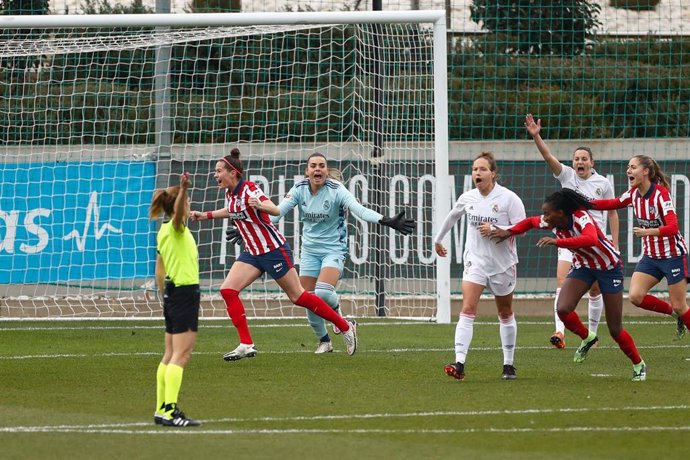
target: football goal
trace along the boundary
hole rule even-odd
[[[415,317],[450,322],[450,272],[448,260],[437,260],[432,245],[433,234],[451,206],[448,158],[445,13],[441,11],[372,12],[25,16],[3,16],[0,46],[0,134],[3,146],[0,156],[0,284],[5,293],[0,299],[0,317],[160,317],[163,311],[154,286],[155,238],[159,223],[149,221],[146,214],[154,189],[176,184],[181,171],[192,174],[191,207],[199,211],[224,207],[224,193],[213,178],[214,163],[236,146],[241,150],[247,178],[258,183],[276,204],[304,173],[306,157],[319,151],[343,174],[343,182],[362,203],[388,216],[404,211],[418,222],[416,232],[406,237],[349,216],[349,256],[338,288],[345,315]],[[188,223],[199,245],[202,286],[202,317],[225,317],[225,306],[217,290],[240,250],[225,241],[226,221]],[[249,316],[304,316],[303,309],[293,306],[273,281],[260,279],[242,293]],[[300,217],[294,212],[279,223],[300,263]]]

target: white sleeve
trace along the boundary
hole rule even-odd
[[[561,162],[562,167],[560,175],[555,175],[554,173],[554,177],[558,180],[563,188],[574,179],[575,173],[574,169],[571,167],[562,163]]]
[[[434,239],[434,243],[441,243],[443,239],[446,235],[456,223],[465,213],[465,208],[466,204],[464,194],[459,197],[454,206],[443,222],[440,229]]]
[[[508,214],[511,226],[525,219],[526,218],[526,214],[524,205],[521,199],[515,193],[511,193],[511,200]]]
[[[612,199],[616,197],[614,191],[613,186],[606,176],[602,176],[607,179],[606,180],[607,185],[608,184],[604,189],[602,194],[602,198],[605,199]]]

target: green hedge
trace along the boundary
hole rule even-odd
[[[629,41],[609,41],[590,45],[586,54],[572,57],[511,55],[501,53],[500,38],[487,35],[479,48],[466,40],[451,41],[448,66],[449,127],[451,140],[526,139],[522,121],[527,111],[549,120],[548,139],[663,137],[690,137],[690,39],[661,40],[650,37]],[[272,54],[277,66],[248,59],[252,44],[245,40],[234,43],[232,49],[220,42],[193,49],[176,48],[173,54],[177,59],[172,71],[174,142],[198,143],[273,140],[313,142],[335,142],[368,135],[355,98],[358,86],[349,46],[315,47],[330,56],[322,65],[301,64],[300,53],[306,43],[299,39],[282,42],[280,52]],[[152,53],[140,51],[62,57],[38,74],[6,67],[0,70],[0,142],[4,144],[93,142],[101,144],[146,143],[154,142],[153,75]],[[421,126],[420,105],[407,100],[407,89],[415,88],[414,67],[409,67],[409,74],[393,79],[398,115],[408,120],[398,137],[410,140],[420,139],[421,133],[433,131],[430,126]],[[188,78],[195,69],[197,79]],[[352,122],[342,125],[343,118]]]

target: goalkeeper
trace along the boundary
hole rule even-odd
[[[340,314],[339,301],[335,286],[342,275],[345,257],[348,251],[347,224],[347,210],[351,212],[364,221],[390,227],[405,235],[409,234],[416,228],[413,220],[404,218],[404,211],[391,218],[387,218],[376,212],[361,205],[343,184],[332,177],[340,178],[338,169],[329,169],[326,157],[320,153],[313,153],[307,160],[305,178],[295,184],[278,206],[280,213],[276,216],[271,216],[271,220],[276,223],[292,209],[298,207],[303,226],[302,235],[302,248],[299,269],[300,281],[304,289],[314,293]],[[307,311],[308,321],[320,343],[314,352],[318,354],[332,352],[333,348],[324,319],[315,314],[311,311]],[[228,232],[228,240],[237,242],[240,238],[237,230],[232,226]],[[333,333],[339,335],[340,331],[334,323]]]
[[[163,309],[165,320],[165,351],[157,371],[157,401],[154,422],[158,425],[181,427],[198,426],[199,422],[185,417],[184,413],[179,410],[177,403],[183,375],[183,369],[190,357],[196,341],[200,302],[198,253],[195,240],[185,222],[191,213],[187,193],[190,183],[187,173],[180,176],[180,185],[155,191],[149,211],[150,218],[155,219],[163,212],[172,219],[163,223],[157,235],[157,255],[155,275],[158,288],[163,296]]]

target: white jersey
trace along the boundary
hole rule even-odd
[[[560,175],[554,175],[564,188],[569,188],[575,190],[590,201],[597,199],[608,199],[615,198],[613,187],[607,178],[599,174],[592,168],[592,175],[586,180],[581,179],[573,168],[565,164],[561,164],[562,168]],[[603,233],[607,235],[607,215],[605,211],[589,210],[590,214]]]
[[[456,202],[454,207],[444,221],[435,239],[435,243],[441,243],[444,237],[462,216],[466,214],[467,232],[463,259],[465,267],[472,266],[480,268],[485,275],[490,276],[504,272],[512,266],[518,263],[518,259],[515,238],[511,237],[498,244],[494,241],[481,235],[478,228],[479,224],[488,223],[501,228],[507,228],[526,218],[524,205],[519,197],[515,193],[499,184],[495,184],[494,188],[487,196],[483,196],[476,188],[463,193]]]

